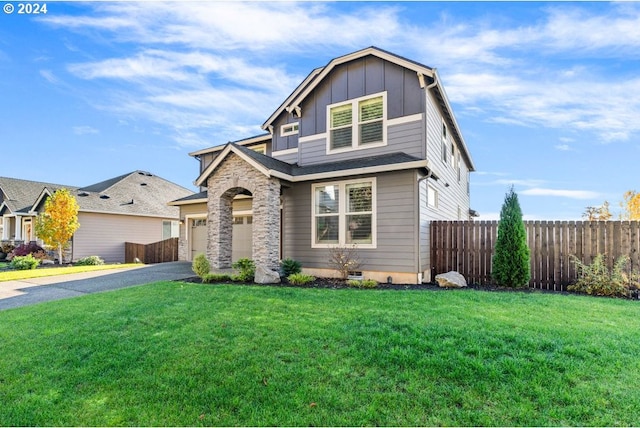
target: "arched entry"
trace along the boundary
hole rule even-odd
[[[207,255],[215,269],[230,268],[233,260],[233,235],[234,221],[233,210],[234,200],[243,195],[252,197],[251,238],[251,258],[257,264],[273,270],[279,269],[280,227],[280,181],[259,171],[235,154],[231,154],[216,168],[208,179],[208,217],[207,221],[208,239]]]

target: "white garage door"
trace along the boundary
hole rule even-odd
[[[232,257],[232,262],[242,258],[252,258],[252,225],[253,215],[236,215],[233,219]]]
[[[203,219],[195,219],[191,220],[191,231],[190,235],[191,239],[191,260],[194,260],[195,256],[199,254],[206,254],[207,246],[207,234],[206,219],[202,218]]]

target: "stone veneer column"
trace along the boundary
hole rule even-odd
[[[253,204],[253,258],[255,262],[275,271],[279,270],[280,228],[280,182],[276,179],[264,177],[266,179],[260,186],[260,190],[254,195]]]
[[[232,202],[234,197],[245,189],[252,193],[253,199],[252,203],[253,211],[253,241],[252,258],[257,265],[261,265],[276,271],[279,267],[280,227],[280,183],[278,179],[267,177],[234,153],[230,153],[208,179],[208,211],[207,226],[208,234],[207,257],[211,263],[213,268],[218,269],[231,267],[232,245]]]

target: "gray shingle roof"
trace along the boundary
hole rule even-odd
[[[74,194],[82,212],[96,212],[148,216],[167,217],[171,218],[178,217],[179,211],[177,207],[167,206],[168,202],[176,199],[185,197],[193,194],[193,192],[176,184],[144,171],[136,171],[85,187],[67,186],[10,178],[0,177],[0,187],[5,195],[8,208],[13,212],[28,212],[46,187],[52,193],[60,188],[67,188]]]
[[[290,164],[262,154],[243,146],[233,145],[245,154],[268,169],[278,171],[293,176],[301,176],[322,173],[388,165],[418,161],[422,159],[405,153],[399,152],[364,157],[355,159],[338,161],[302,166],[295,164]]]
[[[78,188],[75,186],[68,186],[50,183],[25,180],[5,177],[0,177],[0,198],[12,213],[21,212],[28,212],[41,194],[44,189],[48,189],[50,194],[62,188],[65,188],[73,192]]]

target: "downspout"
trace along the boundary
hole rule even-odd
[[[433,67],[433,82],[427,86],[426,84],[423,73],[418,73],[418,77],[420,86],[424,91],[423,99],[425,104],[424,105],[424,136],[425,158],[428,162],[428,109],[428,91],[438,85],[438,80],[437,69]],[[418,179],[416,186],[417,190],[418,224],[418,247],[417,252],[419,272],[418,274],[420,282],[424,282],[425,278],[425,267],[422,262],[421,245],[421,217],[422,207],[420,203],[420,186],[421,182],[431,178],[432,174],[431,168],[429,168],[426,176]],[[430,257],[430,224],[427,227],[427,235],[428,239],[426,244],[428,249],[427,252],[427,256]],[[430,277],[431,271],[430,269],[428,274],[429,280],[434,280]],[[429,260],[427,264],[430,267],[432,262]]]

